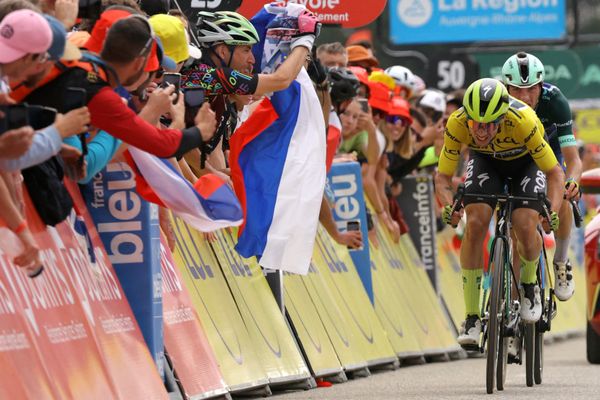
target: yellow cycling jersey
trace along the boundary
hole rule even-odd
[[[458,109],[449,117],[444,134],[444,145],[439,158],[438,172],[448,175],[453,175],[457,167],[460,155],[461,145],[465,144],[472,150],[488,155],[496,159],[508,161],[522,157],[530,154],[540,170],[546,172],[555,166],[558,162],[552,150],[544,138],[544,128],[534,110],[524,103],[510,96],[510,107],[501,122],[497,134],[487,146],[481,147],[476,145],[469,131],[467,123],[467,115],[463,107]]]

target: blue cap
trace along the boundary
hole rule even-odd
[[[62,23],[52,16],[45,14],[42,16],[47,20],[52,32],[52,41],[50,47],[47,51],[49,55],[49,59],[55,61],[62,60],[76,60],[81,58],[81,53],[78,48],[67,40],[67,33]]]

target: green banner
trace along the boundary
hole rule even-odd
[[[568,99],[591,99],[600,98],[600,59],[598,55],[599,48],[595,46],[588,46],[565,50],[556,50],[533,52],[543,63],[546,71],[545,81],[558,86]],[[482,53],[473,55],[480,67],[481,77],[500,77],[502,66],[506,59],[515,53],[505,52],[498,53]]]

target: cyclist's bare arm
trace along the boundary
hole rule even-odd
[[[549,170],[545,171],[548,183],[548,198],[550,202],[552,207],[552,211],[559,212],[563,199],[564,189],[565,176],[561,167],[557,162],[554,167]]]
[[[282,90],[287,88],[296,78],[304,64],[310,50],[303,46],[296,46],[284,62],[279,67],[276,71],[270,74],[259,74],[257,87],[254,96],[261,96],[265,94]]]
[[[453,203],[452,178],[452,176],[439,172],[435,175],[435,189],[436,195],[442,205],[447,205]]]
[[[582,172],[582,165],[577,147],[578,146],[569,146],[567,147],[562,147],[561,150],[567,167],[566,170],[566,178],[572,178],[576,181],[579,182]]]

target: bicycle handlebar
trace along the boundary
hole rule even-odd
[[[572,199],[568,201],[571,203],[575,226],[578,228],[580,228],[582,224],[583,220],[581,212],[578,201]]]
[[[485,194],[465,193],[465,187],[462,182],[458,187],[453,199],[452,212],[451,214],[462,209],[462,202],[464,198],[475,198],[481,200],[487,199],[496,201],[503,203],[519,201],[537,202],[542,205],[543,216],[550,222],[550,213],[551,205],[545,194],[546,193],[537,193],[537,196],[516,196],[509,194],[494,194],[496,195]],[[575,214],[575,204],[573,208]],[[579,211],[578,206],[576,211]],[[452,225],[455,229],[456,226]]]

